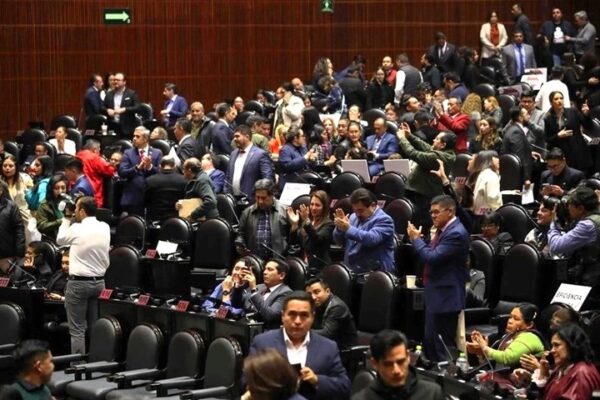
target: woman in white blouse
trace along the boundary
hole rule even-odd
[[[480,57],[482,66],[488,65],[488,59],[500,53],[501,48],[506,45],[508,38],[507,32],[504,25],[498,22],[497,12],[493,11],[488,15],[488,21],[482,25],[480,32],[480,40],[482,45]]]
[[[502,197],[500,191],[499,161],[498,154],[494,150],[485,150],[480,152],[473,156],[470,167],[470,181],[475,182],[473,190],[473,211],[475,215],[484,215],[499,208],[502,204]]]

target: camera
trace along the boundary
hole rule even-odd
[[[60,195],[60,197],[61,201],[59,202],[58,207],[59,211],[60,211],[66,214],[73,214],[75,210],[76,206],[75,201],[76,199],[72,198],[69,194],[64,193]]]
[[[560,198],[552,196],[543,196],[542,201],[545,208],[552,210],[556,207],[556,216],[558,221],[562,227],[566,227],[567,222],[569,217],[568,206],[568,196],[564,196]]]

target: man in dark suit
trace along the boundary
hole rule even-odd
[[[163,94],[167,99],[164,105],[164,109],[160,113],[162,118],[163,124],[166,128],[173,126],[179,118],[185,117],[188,110],[188,105],[186,99],[178,94],[177,87],[174,83],[166,83],[163,92]]]
[[[563,152],[560,148],[554,148],[546,155],[547,167],[548,169],[541,174],[541,195],[561,197],[567,192],[575,188],[585,177],[583,172],[567,165],[565,156]]]
[[[202,156],[201,161],[201,165],[203,170],[208,176],[211,180],[213,185],[214,193],[216,194],[224,192],[224,189],[226,176],[224,172],[214,167],[213,156],[211,153],[207,153]]]
[[[111,128],[125,136],[130,137],[138,123],[136,115],[140,110],[140,101],[136,92],[126,87],[126,79],[124,74],[119,72],[114,75],[114,90],[108,92],[105,97],[102,112],[108,116]]]
[[[175,208],[175,203],[184,197],[184,193],[187,182],[183,175],[177,172],[174,158],[167,155],[162,158],[160,165],[160,172],[147,178],[144,194],[144,205],[146,209],[146,216],[149,221],[163,220],[169,218],[176,217],[178,214]]]
[[[289,294],[286,298],[283,305],[283,313],[281,317],[283,328],[267,332],[254,337],[250,350],[250,355],[267,348],[273,348],[280,352],[292,365],[300,365],[300,381],[299,394],[311,400],[316,399],[346,399],[350,398],[351,383],[341,362],[338,348],[336,343],[310,330],[314,319],[314,302],[308,293],[297,291]]]
[[[234,130],[233,132],[232,124],[237,116],[237,112],[235,108],[226,103],[223,103],[217,106],[216,112],[219,120],[212,129],[212,151],[216,154],[225,154],[229,155],[233,150],[231,144],[233,137]]]
[[[465,306],[465,284],[468,280],[469,274],[466,265],[469,247],[469,234],[456,216],[456,204],[452,196],[442,195],[432,199],[430,212],[436,231],[428,245],[421,238],[421,229],[417,229],[410,221],[407,225],[407,233],[413,245],[414,250],[420,260],[424,262],[423,279],[425,290],[425,325],[424,346],[427,357],[434,361],[446,360],[447,356],[443,345],[454,347],[459,313]]]
[[[305,287],[306,292],[311,295],[315,304],[315,321],[313,325],[315,332],[328,338],[335,341],[340,348],[347,348],[355,344],[357,335],[354,319],[348,307],[343,300],[332,293],[328,284],[322,278],[313,278],[306,282]]]
[[[534,36],[532,32],[531,24],[529,18],[523,13],[521,5],[516,2],[511,8],[511,13],[514,18],[513,34],[515,31],[519,31],[523,32],[524,38],[524,43],[533,46],[534,44]]]
[[[232,193],[236,196],[245,196],[252,204],[254,201],[252,193],[255,182],[260,179],[265,179],[274,180],[273,166],[270,158],[267,152],[252,144],[251,139],[251,131],[249,127],[245,125],[241,125],[235,129],[233,140],[237,149],[232,152],[228,166],[224,193]]]
[[[175,123],[174,130],[174,134],[177,141],[176,150],[176,154],[181,164],[183,164],[188,159],[192,157],[196,157],[197,146],[196,142],[191,135],[192,122],[186,118],[181,118]]]
[[[255,276],[251,269],[246,269],[241,272],[241,286],[234,286],[232,279],[223,283],[223,302],[230,302],[233,307],[245,310],[246,313],[252,312],[256,313],[259,320],[263,321],[265,329],[276,329],[280,326],[281,320],[281,314],[285,297],[292,291],[284,282],[289,270],[288,265],[284,262],[273,259],[266,263],[263,273],[263,284],[257,284]]]
[[[123,210],[129,213],[140,215],[144,215],[143,203],[144,199],[142,195],[148,177],[158,172],[162,154],[160,150],[149,146],[149,130],[142,126],[135,128],[133,135],[133,148],[125,150],[123,157],[119,166],[119,176],[126,180],[123,189],[121,203]]]
[[[445,34],[441,32],[437,32],[434,37],[435,43],[429,47],[427,54],[431,56],[435,63],[442,73],[446,72],[455,71],[456,65],[456,50],[454,45],[447,42]]]
[[[526,68],[537,68],[533,47],[531,45],[524,43],[524,34],[520,31],[513,31],[513,42],[505,46],[501,49],[501,54],[508,73],[513,82],[519,82]]]
[[[101,75],[97,74],[93,74],[90,80],[90,85],[86,91],[84,99],[84,107],[86,118],[96,115],[101,113],[103,104],[101,93],[103,85],[103,79]]]
[[[386,132],[386,121],[382,118],[378,118],[373,123],[373,129],[375,134],[367,137],[366,140],[367,148],[369,156],[369,172],[371,176],[379,175],[384,169],[383,161],[389,157],[392,153],[398,153],[398,142],[395,136]]]
[[[513,154],[517,156],[521,162],[523,174],[524,187],[528,189],[531,183],[531,179],[533,164],[533,160],[531,146],[527,138],[529,115],[526,109],[515,106],[508,111],[511,119],[511,124],[505,130],[504,137],[502,143],[502,154]]]

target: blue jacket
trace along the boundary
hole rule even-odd
[[[377,208],[372,216],[365,221],[359,221],[355,213],[351,214],[350,219],[350,227],[348,231],[344,232],[336,228],[333,233],[334,241],[339,244],[345,245],[344,262],[355,272],[366,272],[378,269],[395,273],[394,240],[395,231],[393,219],[381,209]]]
[[[290,174],[298,173],[308,168],[308,161],[303,157],[306,155],[307,151],[306,147],[297,147],[288,142],[280,149],[279,159],[279,163],[281,170],[280,182],[279,185],[281,191],[287,181],[287,175]]]
[[[147,177],[158,172],[161,159],[162,159],[162,152],[158,149],[149,146],[148,151],[152,161],[152,169],[141,171],[135,168],[140,162],[139,152],[137,148],[128,149],[124,152],[122,160],[119,166],[119,176],[127,181],[123,188],[121,204],[125,206],[137,206],[143,204],[144,198],[145,181]]]
[[[42,201],[46,198],[47,188],[50,178],[51,177],[47,177],[42,179],[37,185],[37,191],[34,186],[34,188],[28,189],[25,194],[25,199],[28,205],[30,210],[34,211],[38,209]]]
[[[218,169],[214,169],[208,175],[211,180],[213,184],[213,188],[215,193],[216,194],[224,192],[225,179],[226,177],[224,172]]]
[[[335,342],[311,331],[307,354],[306,366],[312,369],[318,377],[318,383],[314,399],[325,399],[329,400],[350,398],[351,384],[345,369],[341,362],[337,345]],[[279,352],[287,359],[287,352],[284,340],[283,329],[279,329],[266,332],[256,336],[252,342],[250,350],[250,355],[267,348],[273,348]],[[298,393],[303,394],[301,389]]]
[[[444,313],[462,310],[465,306],[465,284],[469,279],[469,273],[466,266],[470,242],[468,233],[458,218],[444,229],[434,249],[420,238],[413,241],[413,247],[416,254],[429,267],[429,278],[425,288],[425,304],[428,313]]]
[[[185,116],[188,110],[188,106],[187,102],[185,98],[179,95],[175,97],[174,103],[169,112],[167,120],[168,124],[166,125],[169,127],[174,126],[178,119]],[[167,100],[164,104],[164,109],[166,109],[169,104],[170,100]]]
[[[225,154],[229,155],[232,153],[233,149],[231,145],[231,142],[233,138],[233,129],[222,120],[220,120],[212,127],[212,151],[216,154]]]
[[[384,169],[383,160],[388,159],[390,155],[399,152],[398,141],[395,135],[385,132],[382,137],[377,152],[377,158],[368,161],[369,167],[369,171],[372,176],[377,174]],[[371,135],[366,138],[367,150],[372,152],[375,143],[376,135]]]
[[[274,180],[273,166],[270,158],[267,152],[252,144],[243,167],[242,176],[240,180],[240,189],[244,195],[246,195],[251,203],[254,203],[254,197],[253,195],[255,182],[260,179],[267,179]],[[232,152],[228,166],[226,182],[224,189],[224,193],[232,193],[232,189],[231,185],[233,181],[235,163],[239,154],[239,148]]]
[[[88,196],[94,196],[94,190],[88,178],[84,174],[76,180],[74,185],[71,189],[69,194],[73,197]]]

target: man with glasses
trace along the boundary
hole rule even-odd
[[[572,168],[567,165],[566,159],[562,150],[558,148],[553,148],[546,157],[547,165],[547,170],[541,173],[541,194],[545,196],[550,196],[561,197],[566,193],[575,188],[584,178],[584,174],[582,171]]]
[[[455,347],[456,331],[459,312],[465,308],[465,284],[469,279],[469,273],[466,266],[469,248],[469,234],[456,216],[456,204],[453,198],[444,194],[433,198],[431,202],[430,212],[435,230],[430,243],[426,244],[422,238],[421,228],[416,227],[409,221],[407,225],[407,234],[419,259],[424,262],[423,275],[423,281],[425,289],[425,326],[424,347],[427,357],[434,361],[442,361],[448,359],[444,346]]]
[[[136,92],[126,87],[126,79],[124,74],[119,72],[114,75],[114,90],[108,92],[105,97],[102,112],[108,116],[111,128],[125,136],[130,138],[138,123],[136,117],[136,113],[139,113],[141,104]]]

